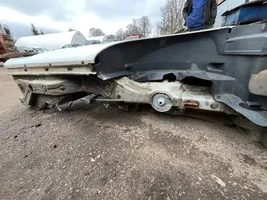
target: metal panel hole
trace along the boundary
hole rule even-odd
[[[168,74],[167,74],[163,76],[163,80],[168,80],[168,82],[175,82],[177,79],[176,75],[172,73]]]
[[[264,111],[264,109],[260,106],[262,105],[252,105],[250,106],[244,103],[240,103],[239,106],[245,109],[247,109],[253,111]]]
[[[29,90],[32,91],[33,91],[33,89],[31,85],[28,85]]]
[[[197,86],[205,86],[210,87],[212,86],[212,82],[210,81],[197,78],[193,77],[187,77],[181,81],[183,84]]]
[[[223,63],[209,63],[207,67],[208,70],[215,72],[223,72],[224,70],[224,68],[225,64]]]

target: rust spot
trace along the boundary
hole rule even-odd
[[[197,108],[201,105],[200,104],[198,101],[192,100],[187,100],[183,102],[183,107],[186,108],[186,107],[193,108]]]
[[[83,86],[84,87],[82,87],[78,90],[81,92],[87,92],[89,90],[87,88]]]

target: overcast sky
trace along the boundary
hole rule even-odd
[[[126,25],[130,23],[133,18],[139,18],[144,15],[150,16],[152,23],[156,23],[160,18],[160,7],[164,5],[165,0],[0,0],[0,23],[8,25],[14,37],[17,39],[22,36],[31,35],[30,28],[30,24],[33,22],[38,29],[42,29],[44,33],[49,33],[66,31],[71,28],[81,31],[86,36],[88,36],[89,28],[93,27],[102,29],[106,34],[113,34],[120,28],[125,28]]]

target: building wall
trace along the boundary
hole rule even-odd
[[[221,16],[225,11],[230,10],[246,2],[246,0],[224,0],[226,1],[221,0],[217,0],[218,4],[219,4],[218,7],[217,17],[215,23],[214,27],[221,27],[222,23],[222,18]]]

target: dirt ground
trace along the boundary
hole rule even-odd
[[[71,199],[140,200],[162,200],[183,199],[187,200],[216,199],[267,199],[267,149],[261,145],[251,141],[246,133],[235,127],[229,126],[228,119],[222,115],[213,121],[196,119],[188,117],[166,115],[139,109],[129,112],[123,112],[114,107],[108,109],[101,105],[87,105],[82,101],[76,102],[70,110],[60,112],[56,110],[37,110],[21,105],[18,99],[21,94],[11,77],[7,76],[4,69],[0,67],[0,199],[7,200],[17,199],[40,200]]]

